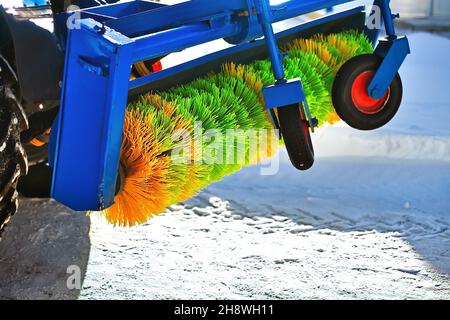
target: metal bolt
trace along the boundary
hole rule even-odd
[[[106,28],[105,24],[100,25],[102,26],[95,25],[94,28],[95,31],[100,34],[104,34],[106,32]]]

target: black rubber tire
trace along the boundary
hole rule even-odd
[[[361,112],[355,105],[352,98],[352,87],[356,78],[364,72],[369,71],[376,71],[382,62],[381,58],[372,54],[368,54],[355,57],[346,62],[337,73],[332,90],[332,94],[333,104],[336,111],[340,118],[353,128],[361,130],[375,130],[387,124],[396,114],[401,104],[403,92],[402,82],[399,74],[396,75],[390,87],[390,94],[383,108],[375,114],[369,114]]]
[[[20,136],[21,131],[26,130],[28,125],[26,116],[20,104],[15,97],[12,90],[7,86],[0,86],[0,235],[3,230],[10,217],[16,212],[18,205],[18,196],[16,188],[19,177],[27,174],[28,166],[26,153],[21,143]]]
[[[278,120],[285,145],[291,162],[296,169],[303,171],[310,169],[314,163],[314,153],[313,146],[309,129],[305,130],[302,128],[307,123],[306,118],[303,113],[303,109],[297,104],[277,108]]]

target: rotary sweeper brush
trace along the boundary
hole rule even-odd
[[[14,14],[0,10],[2,102],[2,150],[0,224],[4,223],[17,207],[16,178],[27,173],[27,155],[31,165],[28,174],[19,181],[18,188],[25,195],[50,194],[53,198],[77,211],[102,211],[110,222],[120,225],[131,225],[144,222],[170,205],[191,198],[197,191],[246,165],[252,165],[276,153],[279,140],[285,145],[292,163],[298,170],[308,170],[314,163],[314,153],[311,135],[315,127],[341,119],[358,130],[374,130],[388,123],[396,113],[401,103],[402,87],[398,71],[409,52],[408,39],[396,35],[389,0],[375,0],[371,13],[359,6],[335,12],[332,7],[353,1],[294,0],[273,4],[266,0],[195,0],[169,5],[148,1],[106,1],[78,0],[70,3],[78,5],[67,8],[67,1],[33,1],[40,5],[15,10]],[[166,69],[162,68],[160,60],[172,53],[221,38],[234,46]],[[326,9],[323,16],[274,34],[271,24]],[[28,21],[35,11],[53,17],[54,27],[51,32]],[[381,25],[385,28],[386,38],[378,41]],[[241,161],[224,161],[231,155],[232,159],[242,157]],[[203,150],[212,151],[207,158]],[[229,141],[228,132],[235,132]],[[247,133],[254,132],[253,141]]]
[[[145,221],[150,217],[165,210],[168,206],[188,199],[205,186],[238,170],[244,165],[252,165],[272,156],[276,151],[279,137],[268,130],[292,120],[299,121],[295,116],[302,116],[297,106],[292,107],[292,114],[285,115],[282,110],[275,109],[272,115],[267,114],[262,93],[263,86],[274,82],[270,60],[260,60],[246,65],[239,65],[225,62],[220,71],[156,94],[146,94],[129,104],[126,112],[119,169],[120,190],[115,198],[115,203],[103,212],[110,222],[121,225],[131,225]],[[338,118],[332,106],[331,90],[336,73],[344,63],[353,57],[372,53],[373,49],[365,35],[355,32],[344,32],[325,36],[317,35],[307,39],[296,39],[285,46],[286,57],[283,62],[287,78],[301,78],[309,109],[319,126],[327,122],[332,124]],[[309,124],[303,116],[301,125],[308,142],[307,157],[300,158],[293,155],[293,161],[301,171],[310,167],[313,161],[313,151],[309,135]],[[170,139],[180,130],[195,139],[187,140]],[[234,128],[238,128],[240,134],[232,135],[231,148],[227,149],[230,137],[227,133]],[[298,133],[294,132],[292,137],[284,133],[284,140],[292,145]],[[242,157],[240,161],[234,156],[227,160],[227,151],[236,151]],[[213,161],[208,161],[209,148],[220,153],[212,156]],[[216,130],[214,143],[208,137],[209,130]],[[186,147],[187,151],[181,155],[172,151]],[[196,122],[202,125],[201,131],[195,134]],[[252,132],[255,139],[250,141]],[[238,149],[238,140],[242,148]],[[303,151],[298,155],[303,156]]]

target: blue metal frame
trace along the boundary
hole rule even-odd
[[[253,48],[266,44],[263,38],[255,41],[245,43],[238,46],[233,46],[229,48],[203,56],[176,66],[132,80],[129,83],[129,89],[132,90],[144,86],[149,83],[154,83],[166,78],[179,74],[185,70],[191,70],[201,66],[211,61],[215,61],[224,56],[229,56],[236,55],[240,52],[250,50]],[[311,28],[315,28],[333,21],[362,12],[365,8],[360,6],[358,7],[321,18],[280,32],[275,34],[277,41],[282,38],[285,38],[297,34],[302,31]]]
[[[405,59],[410,52],[409,42],[406,36],[400,37],[397,36],[394,23],[394,19],[399,18],[399,14],[393,15],[390,6],[390,0],[375,0],[374,5],[378,5],[381,10],[382,16],[382,21],[384,22],[387,38],[379,43],[374,53],[382,58],[382,62],[368,88],[368,92],[371,97],[375,99],[381,99],[385,94]]]
[[[123,123],[128,91],[128,86],[133,49],[133,41],[112,30],[101,29],[97,23],[92,20],[86,20],[81,24],[81,28],[73,30],[69,33],[61,104],[56,131],[56,140],[54,144],[52,197],[75,210],[98,210],[112,204],[117,176]]]
[[[368,92],[371,97],[375,99],[381,99],[385,94],[405,59],[410,52],[409,42],[405,35],[402,37],[398,37],[394,39],[389,39],[381,40],[375,50],[375,55],[382,57],[382,61],[368,88]]]
[[[60,111],[52,133],[51,163],[53,167],[52,197],[75,210],[97,210],[113,205],[118,169],[123,121],[129,89],[149,82],[186,67],[190,67],[206,59],[212,59],[232,50],[245,50],[264,41],[268,50],[276,80],[275,84],[264,89],[264,95],[268,108],[302,102],[307,107],[300,79],[285,79],[282,60],[272,28],[272,23],[344,3],[349,0],[292,0],[270,7],[268,0],[194,0],[170,6],[141,0],[100,6],[81,10],[80,28],[69,30],[66,42],[66,61]],[[137,62],[162,56],[219,38],[223,38],[236,46],[164,72],[129,81],[131,64]],[[55,20],[61,29],[69,13],[65,13]],[[339,18],[344,13],[338,13],[326,19]],[[263,37],[264,39],[251,43],[247,41]],[[387,59],[391,50],[397,50],[393,45],[386,54]]]

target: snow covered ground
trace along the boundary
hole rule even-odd
[[[450,39],[423,33],[409,34],[413,54],[409,56],[401,71],[404,84],[404,103],[397,116],[386,128],[373,132],[359,132],[341,124],[319,130],[313,137],[317,156],[315,167],[309,172],[299,172],[292,168],[283,149],[280,154],[280,172],[275,176],[261,176],[259,167],[247,168],[211,186],[186,203],[177,205],[145,225],[128,229],[113,228],[97,216],[91,217],[91,229],[88,237],[88,219],[48,200],[23,200],[19,211],[12,220],[0,243],[0,298],[73,298],[77,292],[67,292],[66,284],[68,264],[80,265],[85,277],[80,294],[80,299],[147,298],[200,298],[374,299],[450,299],[450,93],[448,84]],[[204,48],[196,48],[196,56],[205,53]],[[195,55],[191,52],[183,57],[190,59]],[[184,60],[181,53],[176,61]]]
[[[174,206],[165,214],[152,220],[145,225],[129,229],[115,229],[98,217],[91,218],[91,252],[81,295],[81,299],[104,298],[273,298],[305,299],[314,298],[450,299],[450,94],[448,84],[450,40],[429,34],[409,34],[413,53],[401,69],[405,94],[403,105],[395,121],[377,132],[358,132],[342,124],[321,129],[314,137],[317,158],[315,167],[307,173],[298,172],[289,164],[285,151],[281,152],[280,173],[272,176],[260,176],[258,167],[247,168],[209,187],[187,203]]]

